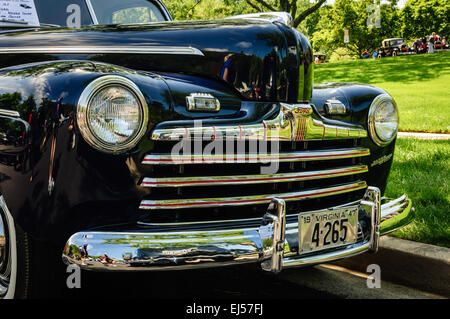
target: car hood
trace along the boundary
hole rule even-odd
[[[198,75],[224,82],[235,89],[244,99],[268,101],[289,101],[294,102],[308,100],[311,96],[302,92],[312,89],[312,57],[310,45],[302,34],[281,24],[252,19],[227,19],[229,20],[171,22],[129,25],[93,26],[76,29],[42,29],[24,30],[0,34],[0,51],[3,56],[0,63],[0,68],[25,63],[54,60],[89,60],[109,63],[126,67],[131,69],[158,72],[168,72]]]

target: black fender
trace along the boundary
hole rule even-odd
[[[22,65],[0,70],[0,114],[0,187],[5,200],[17,223],[29,234],[39,239],[52,240],[62,243],[76,230],[101,221],[106,224],[126,220],[128,203],[139,197],[132,171],[134,160],[142,149],[148,147],[149,139],[143,139],[137,147],[128,153],[120,156],[113,156],[96,151],[84,141],[75,124],[76,118],[76,109],[81,93],[92,80],[104,75],[116,74],[131,79],[142,91],[150,110],[148,132],[155,123],[174,116],[171,110],[171,97],[168,86],[161,76],[148,73],[144,74],[112,65],[82,61],[59,61]],[[97,204],[102,202],[109,203],[104,205]],[[86,202],[95,204],[85,206]]]
[[[312,102],[319,113],[324,116],[333,120],[342,121],[361,124],[368,132],[368,116],[370,107],[375,98],[381,94],[389,94],[384,90],[374,86],[364,84],[352,83],[324,83],[315,85],[313,95]],[[371,138],[369,132],[369,137],[362,140],[362,146],[369,148],[372,154],[365,159],[370,172],[367,176],[367,181],[368,185],[378,187],[384,194],[393,160],[396,140],[386,146],[382,147],[378,146]],[[325,102],[330,99],[340,100],[346,107],[348,112],[344,115],[327,115],[324,107]]]

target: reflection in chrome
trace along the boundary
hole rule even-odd
[[[395,200],[382,199],[381,212],[381,217],[380,231],[382,235],[390,233],[408,224],[413,220],[415,212],[414,208],[412,206],[412,202],[405,194],[403,196]],[[405,211],[410,211],[410,214],[404,214]]]
[[[327,100],[324,105],[326,113],[330,115],[344,115],[347,113],[347,109],[345,105],[341,101],[337,100]]]
[[[164,165],[193,164],[215,164],[220,163],[224,164],[243,163],[262,163],[264,164],[272,162],[292,162],[315,161],[329,160],[351,158],[370,156],[370,150],[366,148],[357,147],[355,148],[311,151],[301,151],[289,153],[268,154],[219,154],[215,155],[191,154],[184,155],[161,154],[150,154],[145,156],[141,164]]]
[[[277,198],[287,201],[294,201],[310,199],[336,195],[360,190],[366,188],[367,184],[363,181],[332,187],[281,194],[274,194],[250,196],[246,196],[222,198],[208,198],[188,199],[166,200],[143,200],[140,205],[139,209],[156,210],[161,210],[187,208],[212,207],[239,206],[261,204],[267,204],[271,202],[273,198]]]
[[[271,183],[292,182],[312,180],[339,177],[357,174],[368,173],[368,166],[362,165],[348,167],[318,171],[299,172],[268,175],[250,175],[228,176],[213,176],[166,178],[146,178],[142,181],[141,186],[146,187],[181,187],[204,186],[227,185],[240,184],[238,185],[248,184]]]
[[[2,195],[0,195],[0,298],[10,299],[14,297],[15,291],[17,268],[16,235],[14,225],[14,221]]]
[[[187,109],[188,111],[199,112],[218,112],[220,109],[220,101],[212,95],[207,93],[192,93],[186,97]]]
[[[283,264],[283,256],[286,247],[288,251],[288,248],[285,241],[286,229],[286,201],[276,198],[272,200],[269,206],[268,211],[263,217],[262,224],[259,230],[259,233],[261,237],[263,246],[263,253],[264,259],[268,257],[270,258],[261,264],[262,268],[267,271],[278,273],[282,270]]]
[[[368,187],[367,191],[361,202],[361,206],[367,210],[371,212],[371,228],[372,230],[370,238],[371,245],[370,246],[370,251],[374,253],[378,251],[379,244],[379,240],[381,235],[380,230],[380,225],[381,207],[380,203],[381,199],[381,193],[379,189],[375,187]]]
[[[256,140],[279,141],[316,141],[329,140],[352,139],[363,138],[367,137],[367,131],[359,126],[351,126],[343,122],[338,125],[326,124],[314,111],[312,106],[308,104],[289,104],[281,103],[279,113],[274,119],[264,121],[258,124],[247,124],[227,126],[218,126],[180,127],[154,130],[152,134],[152,140],[169,141],[179,141],[184,139],[205,141],[222,139],[227,140],[231,139],[238,140]]]
[[[282,23],[289,27],[292,27],[293,23],[293,19],[290,13],[286,12],[263,12],[261,13],[247,14],[228,17],[224,19],[242,19],[259,20],[268,21],[272,23],[277,22]]]
[[[17,111],[2,109],[0,109],[0,116],[6,116],[11,117],[20,118],[20,113]]]
[[[91,46],[87,47],[77,46],[47,46],[33,47],[28,47],[0,48],[0,54],[163,54],[186,55],[192,55],[203,56],[204,54],[198,49],[191,47],[154,46],[128,46],[124,47],[116,46]]]
[[[333,261],[371,251],[378,235],[373,233],[380,227],[380,235],[384,235],[384,224],[393,221],[394,227],[404,226],[404,220],[408,220],[412,213],[411,205],[406,205],[395,218],[390,218],[377,225],[372,225],[368,239],[330,251],[319,252],[311,255],[299,256],[295,249],[296,243],[290,241],[287,235],[293,233],[293,238],[297,238],[298,222],[285,225],[285,233],[286,237],[284,243],[279,242],[282,237],[281,232],[275,235],[275,229],[282,230],[282,225],[271,227],[265,227],[263,222],[261,226],[235,229],[202,230],[191,230],[167,232],[146,232],[142,230],[131,232],[99,232],[87,231],[74,234],[68,241],[63,252],[63,259],[66,264],[74,263],[87,270],[110,271],[138,271],[192,269],[196,268],[234,265],[242,263],[257,262],[269,264],[273,261],[273,254],[269,254],[267,248],[272,247],[277,240],[280,244],[277,251],[282,252],[282,264],[269,270],[276,270],[281,268],[298,267]],[[384,216],[383,207],[391,207],[404,203],[411,202],[404,196],[392,202],[386,203],[382,206],[369,200],[378,198],[376,188],[369,188],[360,205],[373,221],[380,213],[377,207],[381,207],[381,214]],[[266,226],[275,220],[282,221],[282,201],[279,201],[276,207],[272,206],[267,212],[273,217],[266,222]]]

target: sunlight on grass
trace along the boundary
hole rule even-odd
[[[450,133],[450,52],[438,52],[440,53],[418,55],[402,56],[390,58],[361,60],[337,63],[320,64],[315,67],[315,83],[330,82],[351,82],[364,83],[380,87],[392,95],[399,105],[401,121],[399,130],[406,131]]]
[[[394,233],[395,236],[410,240],[450,247],[450,141],[431,141],[411,139],[402,139],[397,141],[397,146],[393,165],[385,195],[394,199],[405,193],[412,199],[416,212],[416,218],[410,225]]]

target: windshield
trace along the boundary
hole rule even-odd
[[[391,41],[390,45],[392,46],[402,44],[403,42],[403,40],[394,40],[392,41]]]
[[[119,24],[142,23],[165,21],[167,20],[160,8],[151,1],[147,0],[42,0],[0,0],[0,26],[11,25],[21,27],[45,25],[54,25],[66,27],[78,27],[96,24]]]

